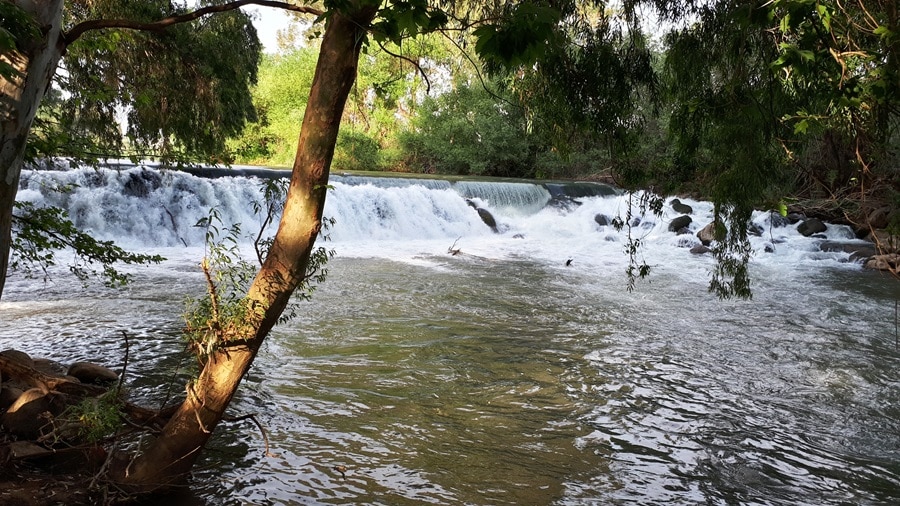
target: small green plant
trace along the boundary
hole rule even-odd
[[[80,403],[69,406],[61,419],[77,427],[76,435],[78,439],[91,443],[96,443],[116,433],[122,425],[122,416],[119,401],[114,390],[103,395],[84,399]]]
[[[185,325],[184,334],[202,366],[208,357],[227,343],[239,342],[250,337],[265,309],[255,305],[246,294],[257,272],[257,266],[242,258],[239,246],[242,236],[241,224],[224,225],[219,211],[213,207],[207,216],[197,222],[196,226],[205,228],[205,243],[206,251],[200,265],[205,277],[207,288],[206,293],[201,297],[189,299],[184,315]],[[272,238],[265,235],[265,230],[283,210],[283,204],[287,189],[287,179],[263,181],[263,200],[252,204],[257,215],[261,216],[260,229],[257,233],[249,236],[253,241],[257,259],[262,264],[272,244]],[[296,316],[298,309],[297,302],[309,299],[316,284],[324,281],[327,274],[325,264],[333,255],[333,251],[320,247],[312,252],[306,276],[300,284],[294,294],[297,301],[289,304],[277,322],[284,323]],[[327,218],[323,224],[323,241],[328,239],[324,233],[334,222]]]

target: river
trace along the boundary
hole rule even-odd
[[[254,413],[268,438],[249,420],[223,423],[195,474],[192,491],[179,502],[210,505],[375,504],[392,505],[769,504],[773,505],[894,504],[900,501],[900,350],[896,343],[895,305],[900,293],[897,281],[860,268],[844,253],[819,251],[820,240],[803,237],[793,227],[769,227],[766,212],[753,218],[767,233],[754,240],[752,301],[722,301],[706,290],[713,259],[689,253],[685,241],[664,227],[676,215],[667,205],[661,217],[643,216],[641,259],[651,265],[651,275],[627,292],[624,234],[596,224],[595,215],[621,213],[630,203],[625,195],[578,196],[578,204],[551,206],[547,187],[529,184],[421,182],[335,177],[325,214],[336,219],[326,246],[335,249],[327,279],[301,307],[297,318],[273,331],[235,401],[232,415]],[[126,188],[136,169],[119,172],[37,172],[24,175],[20,199],[65,206],[79,225],[139,251],[159,253],[169,259],[160,265],[129,268],[135,282],[121,290],[79,285],[59,269],[48,281],[12,276],[0,304],[0,345],[65,362],[89,359],[120,369],[124,360],[126,333],[131,348],[126,380],[134,397],[151,406],[183,391],[183,380],[191,374],[179,335],[185,297],[202,293],[202,231],[190,227],[215,204],[230,221],[253,222],[248,203],[258,192],[253,180],[156,173],[145,192]],[[684,200],[694,208],[694,231],[706,224],[713,211],[708,203]],[[465,198],[493,213],[501,233],[491,232]],[[45,190],[49,180],[76,185],[64,196]],[[827,239],[849,240],[848,230],[830,224]]]

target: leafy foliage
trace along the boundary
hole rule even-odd
[[[66,72],[57,75],[53,86],[60,91],[42,112],[35,128],[38,138],[53,141],[33,144],[30,156],[65,155],[88,159],[125,153],[136,158],[158,157],[164,161],[206,161],[221,162],[226,138],[240,132],[246,122],[256,118],[249,89],[255,82],[261,46],[249,17],[239,10],[199,19],[189,25],[176,25],[160,32],[113,30],[89,31],[67,47],[63,62]],[[137,21],[152,21],[185,11],[187,7],[166,1],[124,2],[107,0],[95,2],[66,2],[65,23],[71,25],[86,19],[119,18]]]

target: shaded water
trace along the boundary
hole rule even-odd
[[[335,241],[338,256],[329,265],[330,277],[292,323],[278,327],[262,350],[234,405],[233,415],[254,412],[268,434],[270,455],[265,455],[261,433],[249,421],[223,424],[194,479],[195,493],[185,504],[567,504],[893,504],[900,501],[900,350],[895,345],[894,307],[900,288],[893,280],[811,253],[784,253],[794,264],[759,259],[751,267],[756,290],[752,301],[720,301],[705,291],[707,260],[679,256],[664,233],[652,279],[626,294],[620,261],[587,235],[566,251],[540,250],[538,243],[474,231],[460,242],[466,255],[446,255],[456,229],[432,242],[399,245],[379,239]],[[162,248],[170,260],[161,266],[135,270],[138,280],[123,292],[92,288],[86,294],[62,279],[45,284],[15,278],[1,307],[0,347],[13,346],[63,361],[95,358],[119,368],[124,357],[123,330],[130,336],[129,382],[136,397],[151,405],[182,390],[168,385],[181,359],[178,335],[183,296],[203,289],[195,249]],[[510,217],[510,234],[523,229],[538,235],[540,216]],[[568,268],[554,259],[573,250],[576,261]],[[556,233],[575,234],[560,225]]]

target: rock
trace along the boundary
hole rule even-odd
[[[684,228],[688,228],[692,222],[692,218],[690,216],[682,215],[672,220],[669,225],[668,230],[671,232],[677,232]]]
[[[867,218],[868,225],[873,229],[882,229],[887,228],[890,222],[890,214],[892,210],[891,207],[879,207],[871,210],[868,215]]]
[[[754,223],[750,223],[747,230],[748,234],[752,236],[761,237],[764,232],[764,229],[758,225]]]
[[[773,244],[768,242],[767,241],[764,245],[764,251],[767,253],[773,253],[775,252],[775,248]]]
[[[770,212],[769,215],[768,220],[772,227],[777,228],[785,227],[794,223],[797,221],[792,222],[787,216],[783,216],[779,213],[775,212]]]
[[[76,378],[83,383],[96,384],[102,385],[112,383],[118,381],[118,374],[108,368],[87,362],[76,362],[70,366],[67,374]]]
[[[807,237],[811,236],[818,233],[825,232],[827,229],[826,225],[816,218],[809,218],[798,225],[797,229],[799,233]]]
[[[678,199],[673,199],[670,204],[673,210],[681,214],[686,214],[688,215],[693,213],[693,210],[691,206],[684,204]]]
[[[700,255],[712,252],[712,249],[707,246],[708,245],[700,244],[696,245],[690,249],[690,253],[697,255]]]
[[[697,237],[701,242],[704,246],[709,246],[712,242],[716,240],[716,235],[715,233],[716,229],[715,222],[711,222],[707,225],[696,234]]]
[[[792,212],[787,214],[786,218],[791,225],[795,224],[806,219],[806,217],[804,214],[796,212]]]
[[[865,262],[864,267],[868,269],[886,271],[894,273],[900,273],[900,254],[893,253],[889,254],[876,255],[870,258]]]
[[[892,234],[886,230],[876,230],[866,236],[866,240],[877,244],[883,253],[900,252],[900,236]]]
[[[819,250],[826,252],[842,252],[850,254],[850,261],[856,261],[863,260],[874,256],[878,253],[874,244],[870,243],[851,242],[829,241],[827,240],[819,244]]]
[[[38,358],[33,360],[33,368],[38,371],[51,376],[61,377],[66,375],[66,367],[58,362],[43,358]]]
[[[0,411],[4,411],[14,404],[17,399],[23,394],[23,390],[14,386],[6,384],[0,388]]]
[[[600,226],[607,226],[611,224],[611,221],[609,217],[605,215],[597,213],[594,217],[594,221]]]
[[[47,426],[50,421],[46,415],[57,416],[66,408],[63,394],[55,392],[46,392],[39,388],[33,388],[24,392],[0,418],[3,425],[10,433],[23,438],[34,439],[42,435],[42,429]]]
[[[476,208],[477,213],[484,223],[492,229],[496,233],[498,232],[496,220],[495,219],[490,212],[482,208]]]
[[[516,234],[512,236],[515,239],[524,239],[526,235],[519,233]]]
[[[34,367],[34,362],[31,357],[27,354],[23,352],[17,350],[11,349],[0,352],[0,354],[8,359],[30,367]]]
[[[691,248],[697,245],[697,240],[692,235],[686,234],[680,234],[675,247],[682,248]]]

